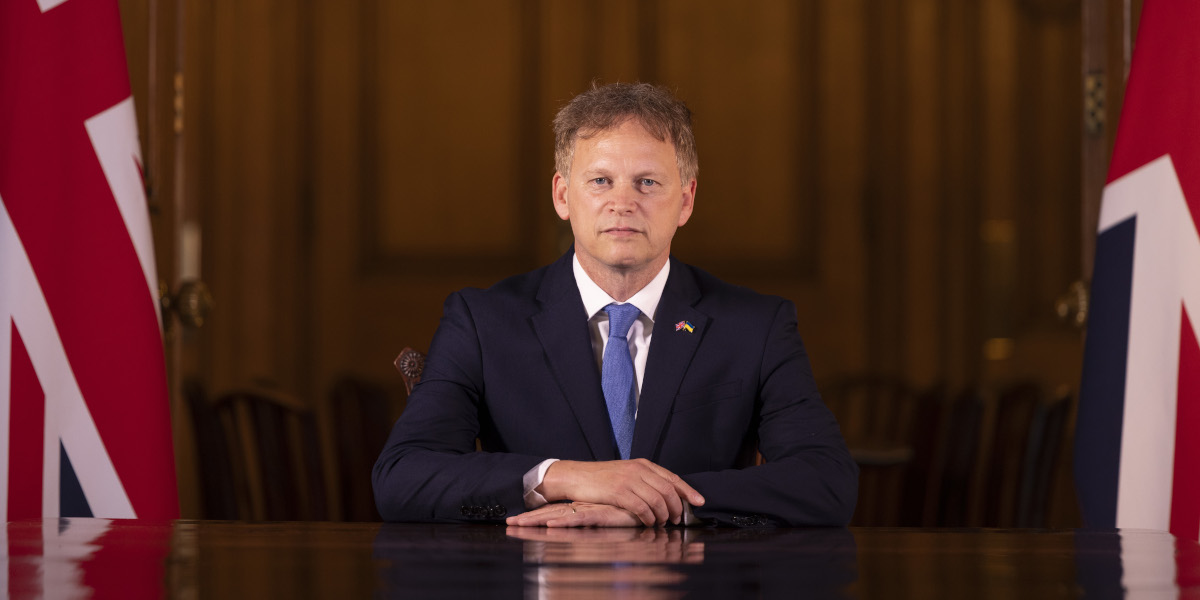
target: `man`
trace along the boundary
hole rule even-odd
[[[698,162],[688,109],[665,89],[645,84],[614,84],[591,89],[572,100],[555,116],[556,170],[551,186],[555,211],[573,227],[575,247],[554,264],[504,281],[487,290],[468,289],[450,295],[424,371],[373,470],[376,503],[384,519],[411,521],[505,521],[512,526],[651,526],[697,522],[740,525],[845,525],[854,511],[858,473],[833,418],[818,396],[790,302],[726,284],[669,256],[671,239],[693,212]],[[756,448],[767,462],[754,467]]]

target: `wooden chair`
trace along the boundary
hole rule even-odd
[[[822,395],[827,405],[837,418],[852,455],[860,467],[858,504],[852,524],[866,526],[919,525],[921,511],[905,500],[917,488],[923,488],[928,466],[915,464],[921,433],[926,429],[929,411],[925,405],[931,399],[926,395],[917,394],[907,383],[894,378],[878,376],[861,376],[850,378],[825,386]],[[928,453],[922,445],[922,458],[928,460]]]
[[[983,395],[977,388],[971,387],[958,394],[945,408],[947,412],[940,428],[930,484],[930,493],[922,521],[925,526],[943,526],[960,527],[971,525],[972,476],[976,469],[984,411]]]
[[[1016,524],[1021,487],[1031,485],[1026,480],[1041,448],[1040,411],[1043,402],[1041,386],[1032,382],[1019,382],[1006,387],[997,395],[994,416],[990,421],[990,447],[983,465],[984,482],[981,487],[982,495],[979,501],[981,508],[981,521],[977,524],[987,527],[1012,528]],[[1040,431],[1033,431],[1036,425]]]
[[[198,464],[198,476],[200,488],[201,517],[205,519],[231,520],[240,518],[234,486],[233,460],[230,454],[231,448],[219,415],[215,407],[208,398],[202,385],[196,381],[184,381],[183,386],[184,397],[191,413]]]
[[[1049,527],[1049,507],[1053,491],[1053,481],[1055,470],[1063,453],[1064,440],[1066,436],[1068,415],[1073,397],[1069,391],[1062,391],[1039,406],[1031,427],[1022,477],[1014,526],[1040,528]]]
[[[338,468],[338,488],[341,499],[342,519],[348,521],[382,521],[376,509],[371,483],[372,468],[386,441],[395,418],[394,401],[385,389],[372,383],[345,376],[337,382],[332,391],[331,411],[335,422]]]
[[[213,401],[211,409],[220,423],[229,457],[229,471],[216,473],[218,477],[229,477],[222,485],[232,488],[236,503],[236,514],[219,516],[244,520],[329,520],[320,443],[312,410],[296,399],[280,392],[264,388],[253,388],[225,393]]]
[[[394,365],[401,375],[406,387],[406,393],[411,394],[414,386],[420,382],[425,363],[425,354],[410,347],[405,347],[400,353],[394,361]]]

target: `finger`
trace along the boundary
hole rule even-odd
[[[669,482],[673,487],[678,496],[685,499],[694,506],[704,505],[704,500],[703,496],[679,476],[664,467],[655,463],[649,462],[653,470]]]
[[[544,525],[548,528],[558,528],[581,527],[590,525],[589,521],[589,517],[576,514],[564,517],[547,520]]]
[[[657,518],[653,510],[643,497],[631,489],[627,489],[618,495],[615,505],[632,513],[643,525],[654,527]]]
[[[667,496],[664,496],[662,492],[652,485],[642,482],[642,484],[634,486],[632,491],[640,497],[650,508],[653,514],[654,519],[654,523],[647,523],[648,526],[652,526],[664,524],[671,518],[667,497],[674,495],[673,490],[668,490]]]
[[[521,525],[527,522],[530,522],[536,519],[542,509],[540,508],[506,518],[506,524],[513,525]]]
[[[645,482],[654,488],[663,500],[667,511],[667,515],[666,519],[660,522],[664,524],[668,521],[676,525],[680,522],[684,509],[683,502],[676,490],[673,486],[670,481],[657,475]]]
[[[597,505],[587,510],[582,510],[575,514],[546,521],[546,527],[551,528],[578,527],[635,527],[641,524],[626,511],[612,506]]]
[[[544,524],[546,520],[562,516],[571,512],[568,504],[552,504],[506,519],[506,524],[521,526],[539,526]]]
[[[679,501],[679,496],[671,485],[666,480],[655,474],[650,480],[642,479],[642,486],[635,487],[635,492],[650,505],[650,509],[654,510],[655,524],[663,524],[676,521],[679,516],[683,514],[683,503]]]

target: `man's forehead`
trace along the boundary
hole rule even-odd
[[[635,115],[627,115],[616,119],[605,126],[580,127],[575,134],[575,139],[590,139],[598,136],[617,131],[628,124],[633,124],[638,126],[649,135],[659,141],[669,141],[664,131],[656,130],[662,128],[657,128]]]

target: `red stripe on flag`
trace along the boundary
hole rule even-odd
[[[40,517],[42,513],[45,411],[45,396],[29,356],[14,322],[10,321],[12,333],[10,407],[10,442],[8,450],[9,471],[8,476],[8,520]]]
[[[1176,425],[1171,510],[1169,530],[1173,535],[1195,541],[1200,534],[1200,477],[1196,477],[1196,471],[1200,466],[1200,400],[1200,353],[1200,346],[1185,308],[1182,315],[1182,329],[1180,343]]]
[[[1118,124],[1117,141],[1111,158],[1108,179],[1110,183],[1165,154],[1170,154],[1194,221],[1200,222],[1200,134],[1200,111],[1195,110],[1200,101],[1200,85],[1196,76],[1200,58],[1200,38],[1197,34],[1197,26],[1200,22],[1200,3],[1193,0],[1161,0],[1144,4],[1123,109]]]

